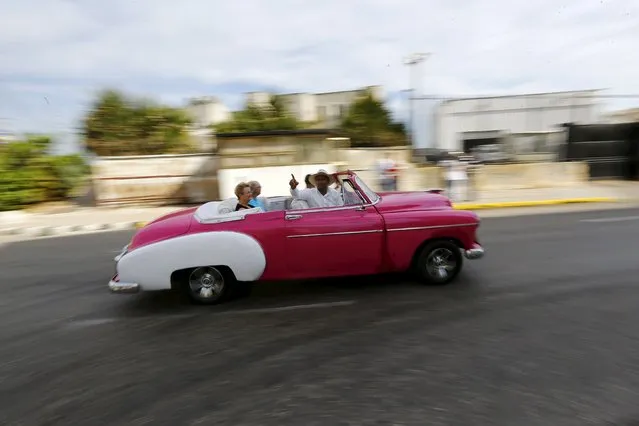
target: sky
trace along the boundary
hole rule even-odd
[[[261,90],[280,92],[318,92],[344,90],[370,85],[382,85],[388,97],[388,105],[399,120],[407,117],[406,91],[409,87],[409,72],[402,59],[415,51],[432,54],[416,70],[416,90],[421,94],[451,97],[591,89],[606,89],[613,94],[639,94],[639,55],[635,53],[639,44],[639,1],[635,0],[462,0],[329,0],[317,1],[287,0],[172,0],[0,0],[0,130],[19,132],[43,132],[65,135],[73,132],[98,89],[111,88],[181,106],[190,96],[215,95],[233,109],[242,107],[243,92]],[[639,105],[639,97],[625,101],[622,107]]]

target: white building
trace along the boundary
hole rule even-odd
[[[451,151],[459,151],[463,149],[463,134],[473,132],[494,132],[517,133],[544,132],[556,131],[564,123],[579,123],[583,124],[597,122],[602,109],[598,97],[599,90],[586,90],[584,91],[575,91],[461,99],[446,100],[437,106],[435,114],[435,136],[436,148]]]
[[[221,101],[214,97],[199,97],[189,99],[186,109],[188,114],[194,119],[194,128],[204,128],[229,120],[231,117],[231,111]]]
[[[371,92],[376,99],[382,100],[384,96],[383,90],[381,86],[370,86],[365,88],[348,91],[327,92],[311,94],[312,93],[293,93],[280,95],[289,112],[299,120],[303,121],[318,122],[318,125],[329,128],[337,126],[347,112],[351,104],[368,90]],[[251,92],[246,94],[246,99],[247,103],[257,105],[264,105],[268,103],[272,94],[265,92]]]

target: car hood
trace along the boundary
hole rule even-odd
[[[197,208],[194,207],[174,212],[160,217],[154,220],[136,232],[129,246],[129,250],[182,235],[186,234],[189,230],[192,218],[194,213]]]
[[[375,205],[380,213],[388,213],[406,210],[449,210],[453,208],[448,197],[439,194],[426,191],[417,191],[415,192],[391,192],[379,193],[381,200]]]

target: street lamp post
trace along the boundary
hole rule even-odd
[[[409,70],[409,82],[410,86],[409,91],[410,95],[409,102],[409,127],[410,137],[413,149],[415,149],[416,140],[415,139],[415,135],[414,102],[416,97],[415,93],[416,89],[416,77],[415,66],[427,59],[432,54],[428,53],[413,53],[404,59],[404,64],[410,67]]]

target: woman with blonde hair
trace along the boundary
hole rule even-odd
[[[253,208],[249,204],[250,199],[251,201],[252,196],[249,184],[244,182],[240,182],[235,188],[234,192],[237,198],[238,198],[238,202],[235,208],[235,211],[238,211],[242,209],[249,209]]]

